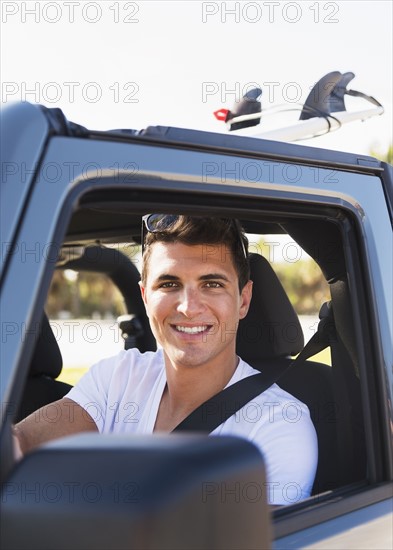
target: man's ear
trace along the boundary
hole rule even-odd
[[[140,288],[142,299],[146,307],[146,290],[141,281],[138,282]]]
[[[253,283],[250,279],[243,288],[241,294],[241,303],[239,313],[239,319],[242,319],[247,315],[252,297],[252,291]]]

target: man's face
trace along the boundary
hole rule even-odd
[[[227,364],[235,360],[235,346],[238,321],[246,316],[251,298],[252,282],[248,282],[239,295],[238,279],[230,251],[226,246],[196,245],[190,246],[179,243],[169,243],[157,242],[152,245],[145,286],[141,286],[142,295],[153,333],[167,356],[174,366],[193,367],[204,364]]]

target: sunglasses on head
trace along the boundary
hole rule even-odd
[[[144,251],[144,244],[145,238],[144,229],[151,233],[156,233],[163,232],[170,228],[178,221],[179,217],[178,215],[156,214],[147,214],[142,217],[142,229],[141,233],[142,249],[142,255]],[[242,247],[243,254],[246,259],[247,257],[247,253],[243,239],[241,235],[241,229],[240,225],[238,221],[234,219],[228,219],[235,229]]]

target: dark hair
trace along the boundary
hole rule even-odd
[[[193,217],[180,215],[170,226],[161,231],[151,232],[147,232],[144,241],[144,248],[141,277],[143,284],[146,284],[148,263],[151,255],[151,246],[156,242],[177,242],[188,245],[215,245],[226,246],[230,249],[234,266],[238,275],[239,289],[240,293],[250,277],[250,270],[248,258],[248,240],[244,233],[243,229],[238,221],[234,219],[215,218],[205,217]]]

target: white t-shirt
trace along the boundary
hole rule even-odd
[[[252,400],[213,431],[211,435],[233,435],[243,437],[253,442],[261,451],[265,460],[267,479],[265,490],[270,504],[281,505],[292,504],[310,495],[317,465],[317,436],[307,406],[275,384]],[[136,348],[125,351],[121,351],[117,356],[104,359],[91,367],[67,396],[84,408],[95,421],[100,433],[132,434],[130,433],[149,434],[153,432],[160,402],[166,383],[163,351],[140,353]],[[240,359],[237,368],[227,386],[259,372]]]

